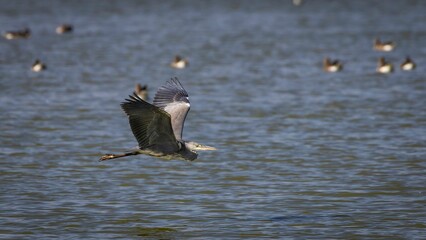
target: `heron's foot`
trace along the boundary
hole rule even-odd
[[[99,161],[103,161],[115,158],[117,156],[114,154],[106,154],[102,156],[99,160]]]

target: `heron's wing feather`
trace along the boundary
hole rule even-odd
[[[181,84],[177,78],[171,78],[170,80],[166,82],[166,84],[160,87],[157,92],[152,103],[156,106],[163,109],[168,105],[174,102],[182,101],[182,99],[188,98],[188,95],[186,91]]]
[[[170,115],[166,112],[157,107],[150,104],[141,99],[134,92],[133,96],[129,96],[127,100],[120,105],[124,111],[128,116],[131,129],[139,145],[140,149],[148,149],[167,154],[173,153],[178,151],[179,147],[175,137],[171,126]]]
[[[175,136],[177,140],[182,140],[182,133],[185,119],[190,108],[190,104],[188,99],[188,95],[186,91],[181,84],[177,78],[173,78],[165,83],[166,84],[159,88],[153,100],[153,104],[158,107],[170,114],[171,119],[171,123],[173,130]]]

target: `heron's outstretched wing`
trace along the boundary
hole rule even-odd
[[[186,91],[176,77],[166,82],[166,84],[159,88],[153,100],[153,104],[158,107],[170,114],[171,119],[171,123],[173,130],[175,136],[177,140],[182,140],[182,133],[185,119],[190,108],[190,104],[188,99],[188,95]]]
[[[170,115],[166,112],[159,108],[146,102],[140,98],[135,93],[125,100],[121,105],[121,107],[128,116],[131,129],[139,145],[140,149],[148,149],[167,154],[178,152],[179,148],[171,126]]]

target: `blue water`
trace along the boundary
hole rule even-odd
[[[0,40],[0,238],[11,239],[262,239],[426,239],[426,233],[426,57],[426,1],[321,1],[306,1],[298,8],[289,1],[113,1],[0,1],[0,32],[30,27],[32,34],[29,39]],[[119,105],[133,90],[136,83],[147,84],[151,100],[157,88],[174,75],[178,77],[190,96],[191,108],[185,124],[184,138],[219,148],[214,152],[201,152],[196,162],[169,161],[141,155],[99,163],[98,158],[105,153],[125,151],[138,145]],[[341,73],[323,73],[321,66],[322,58],[339,58],[345,66]],[[373,41],[376,37],[397,42],[396,50],[387,53],[373,51]],[[382,55],[396,66],[395,73],[386,75],[375,73],[376,62]],[[189,59],[190,67],[181,70],[168,67],[176,53]],[[401,72],[399,65],[408,54],[418,65],[412,72]],[[55,28],[62,23],[73,23],[75,32],[65,35],[55,35]],[[29,69],[37,57],[47,64],[47,71],[36,73]]]

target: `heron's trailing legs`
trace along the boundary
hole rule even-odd
[[[99,160],[99,161],[103,161],[112,159],[124,157],[133,155],[137,155],[141,153],[138,151],[132,151],[134,152],[129,152],[121,154],[106,154],[102,156]]]

